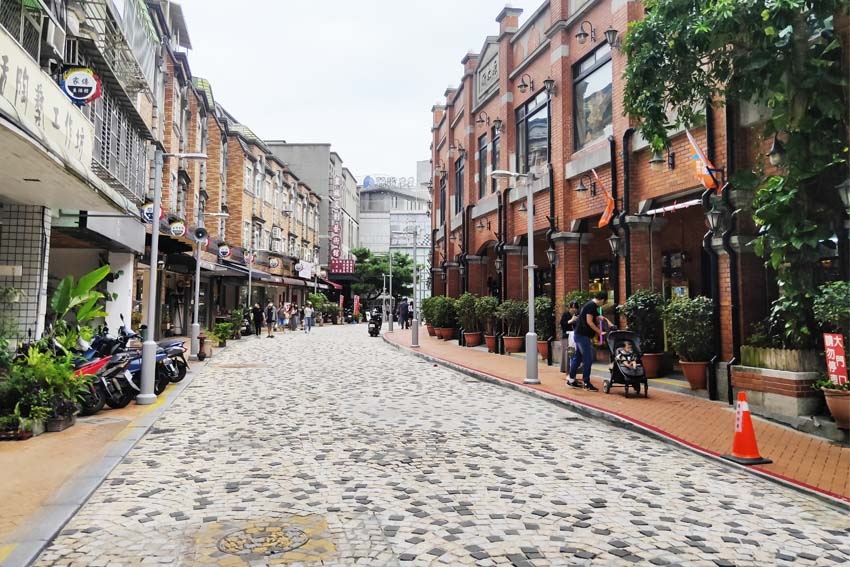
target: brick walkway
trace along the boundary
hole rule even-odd
[[[524,386],[538,390],[592,410],[604,412],[711,455],[720,455],[731,451],[735,419],[734,409],[727,405],[652,387],[651,380],[649,398],[624,398],[622,388],[614,388],[608,396],[601,391],[601,375],[595,372],[593,381],[601,392],[589,392],[566,387],[563,375],[556,366],[549,367],[542,361],[539,368],[540,386]],[[752,416],[760,454],[774,463],[748,468],[837,499],[850,505],[850,448]],[[420,353],[430,357],[505,381],[521,385],[525,374],[525,359],[517,356],[502,356],[458,346],[456,342],[446,342],[429,336],[424,326],[420,333]],[[396,331],[384,334],[384,339],[407,349],[410,344],[410,331]]]

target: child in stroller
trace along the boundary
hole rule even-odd
[[[644,392],[644,397],[648,397],[648,384],[645,371],[641,363],[640,338],[636,333],[628,331],[615,331],[608,334],[606,338],[611,353],[614,359],[610,372],[610,378],[603,382],[603,390],[606,394],[610,392],[612,385],[624,385],[626,398],[629,394],[629,388],[633,388],[636,394],[640,394],[642,387]]]

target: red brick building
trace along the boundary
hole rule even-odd
[[[536,294],[552,295],[559,315],[564,295],[573,290],[608,291],[611,304],[622,304],[636,289],[651,288],[669,297],[677,293],[712,297],[719,303],[720,359],[727,362],[737,353],[745,331],[766,315],[774,287],[748,243],[756,232],[749,207],[753,196],[731,191],[722,226],[712,233],[708,229],[702,186],[692,162],[693,150],[683,130],[672,135],[668,152],[655,156],[634,128],[635,122],[624,114],[623,98],[626,57],[615,38],[610,45],[605,32],[613,29],[621,39],[630,22],[644,17],[643,3],[629,0],[554,0],[545,2],[519,26],[520,10],[507,7],[497,15],[498,34],[486,37],[479,52],[463,55],[460,82],[444,91],[445,103],[432,107],[433,293],[456,296],[464,291],[520,299],[527,298],[526,187],[489,177],[494,169],[535,174],[532,180]],[[690,131],[717,170],[720,183],[739,166],[762,160],[770,141],[761,139],[759,108],[707,108],[704,123]],[[615,204],[611,222],[598,227],[610,195]],[[733,228],[727,211],[741,209]],[[556,257],[554,268],[546,256]],[[712,194],[709,205],[719,199]]]

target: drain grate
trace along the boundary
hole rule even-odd
[[[277,525],[259,526],[236,531],[220,539],[217,546],[221,552],[239,556],[252,555],[271,555],[284,553],[299,548],[310,540],[306,533],[296,528]]]

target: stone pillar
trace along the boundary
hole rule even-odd
[[[126,325],[130,327],[133,302],[134,272],[134,255],[130,253],[109,252],[109,262],[111,273],[115,275],[114,280],[107,283],[107,293],[114,297],[108,304],[106,323],[108,328],[113,332],[117,332],[121,325],[120,315],[124,316]]]

